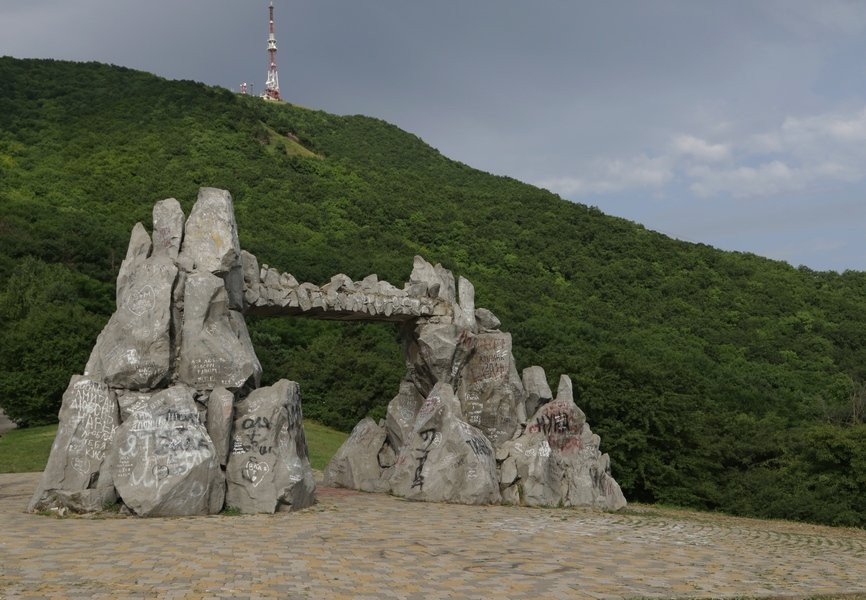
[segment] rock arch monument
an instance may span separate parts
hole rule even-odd
[[[300,315],[324,319],[400,322],[407,372],[381,423],[362,419],[326,468],[325,484],[373,492],[387,492],[410,499],[478,504],[507,502],[512,504],[621,508],[626,502],[583,412],[574,404],[571,381],[563,374],[554,397],[541,367],[531,367],[518,374],[509,335],[490,311],[476,307],[472,283],[416,256],[409,281],[400,289],[372,275],[356,282],[341,273],[322,286],[299,282],[291,275],[258,263],[255,256],[240,249],[231,196],[224,190],[203,187],[187,219],[174,198],[154,205],[152,236],[137,222],[117,278],[116,311],[98,337],[83,374],[73,376],[62,400],[57,437],[29,510],[63,509],[93,513],[122,500],[124,509],[141,516],[208,515],[230,505],[246,513],[299,509],[315,503],[315,487],[304,438],[299,384],[284,379],[269,387],[260,387],[261,368],[247,332],[244,315]]]

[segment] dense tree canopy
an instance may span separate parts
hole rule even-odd
[[[543,365],[553,384],[561,372],[573,377],[580,404],[612,458],[614,474],[631,500],[665,502],[752,515],[803,519],[835,524],[866,526],[866,392],[866,273],[817,272],[750,255],[678,241],[506,177],[493,177],[446,158],[416,137],[382,121],[360,116],[336,116],[286,104],[269,103],[188,81],[172,81],[114,66],[0,58],[0,315],[0,405],[24,425],[53,421],[69,375],[81,371],[95,337],[113,309],[113,283],[134,221],[149,222],[153,201],[175,196],[188,212],[200,185],[228,188],[235,198],[242,246],[269,264],[319,284],[341,271],[357,279],[374,272],[398,285],[408,277],[414,253],[440,263],[475,282],[478,303],[493,310],[513,334],[518,366]],[[394,326],[283,320],[254,320],[250,329],[268,381],[287,376],[302,383],[305,414],[346,430],[366,414],[380,417],[403,372]]]

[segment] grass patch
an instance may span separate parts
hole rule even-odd
[[[38,472],[44,470],[57,429],[57,424],[45,426],[13,430],[0,436],[0,473]],[[304,424],[305,434],[312,468],[323,470],[335,452],[346,439],[348,435],[318,423],[307,420]]]
[[[313,469],[324,470],[331,458],[348,437],[347,433],[341,432],[321,424],[313,421],[305,420],[304,425],[305,433],[310,461]]]
[[[283,151],[289,156],[299,156],[307,158],[311,158],[322,159],[323,157],[310,150],[304,146],[295,138],[282,135],[263,123],[262,124],[268,134],[269,139],[268,148],[269,152]]]
[[[58,426],[55,424],[51,425],[22,429],[15,429],[0,436],[0,473],[41,472],[45,467]]]

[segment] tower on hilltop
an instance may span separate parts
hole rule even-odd
[[[264,91],[262,97],[269,100],[281,100],[278,77],[276,58],[277,45],[276,45],[274,21],[274,7],[273,0],[269,1],[269,24],[268,47],[268,65],[267,78]]]

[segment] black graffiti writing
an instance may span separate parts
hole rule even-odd
[[[421,448],[416,448],[415,452],[419,453],[416,457],[417,464],[411,488],[418,488],[423,491],[424,476],[423,475],[423,467],[427,460],[431,446],[434,442],[436,433],[435,429],[428,429],[420,432],[420,436],[425,445]]]
[[[200,424],[200,421],[198,413],[184,413],[173,410],[166,411],[166,413],[164,418],[166,422],[175,422]]]
[[[262,434],[262,430],[269,431],[272,423],[265,417],[246,418],[242,423],[244,430],[243,437],[245,437],[247,443],[243,443],[243,440],[236,440],[237,445],[241,446],[245,452],[253,452],[263,456],[271,453],[273,449],[272,441],[267,434]]]
[[[492,452],[490,448],[485,441],[481,439],[476,437],[472,437],[466,441],[476,456],[492,456]]]
[[[258,446],[257,434],[258,433],[254,430],[247,434],[247,436],[249,440],[251,445],[256,446]]]
[[[257,416],[254,418],[246,418],[242,423],[242,428],[246,430],[254,428],[261,428],[270,429],[271,425],[269,419],[263,416]]]
[[[566,413],[559,413],[552,415],[543,415],[536,419],[536,425],[538,429],[546,435],[553,433],[559,434],[568,433],[570,429],[569,415]]]
[[[386,437],[377,455],[377,463],[381,469],[387,469],[393,467],[396,463],[396,455],[390,440]]]
[[[209,449],[210,446],[204,437],[198,437],[186,436],[179,439],[171,437],[167,435],[158,435],[156,442],[155,454],[160,456],[200,450]]]

